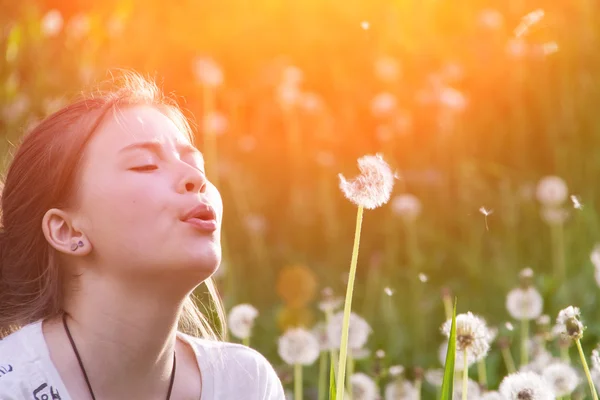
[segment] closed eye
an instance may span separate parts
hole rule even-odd
[[[150,164],[146,165],[130,168],[131,170],[141,172],[147,172],[152,171],[158,169],[158,166],[153,164]]]

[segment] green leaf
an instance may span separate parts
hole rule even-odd
[[[443,382],[441,390],[441,400],[452,400],[453,394],[454,373],[455,369],[456,345],[456,301],[455,299],[452,322],[447,351],[444,372]]]
[[[330,400],[335,400],[336,398],[336,394],[335,373],[335,369],[333,359],[330,363],[330,390],[329,388],[330,396]]]

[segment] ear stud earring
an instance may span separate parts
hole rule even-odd
[[[72,243],[71,245],[71,249],[72,251],[76,251],[79,247],[83,247],[84,245],[83,240],[82,242],[81,240],[76,243]]]

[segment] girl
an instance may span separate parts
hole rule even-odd
[[[9,167],[2,193],[2,227],[0,231],[0,336],[0,399],[88,400],[175,399],[179,400],[242,399],[285,399],[281,383],[269,362],[253,349],[219,341],[191,299],[192,291],[205,281],[218,310],[223,310],[211,280],[221,258],[220,233],[223,208],[219,192],[206,178],[203,156],[192,144],[191,130],[179,109],[162,97],[157,88],[137,75],[128,75],[117,90],[83,99],[51,115],[25,136]]]

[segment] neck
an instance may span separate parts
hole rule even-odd
[[[104,279],[82,281],[81,285],[67,301],[65,308],[68,315],[67,323],[93,389],[97,398],[165,398],[172,368],[176,341],[177,324],[185,298],[165,298],[164,288],[151,288],[143,284],[132,285],[130,281],[125,285]],[[74,356],[73,369],[80,369]]]

